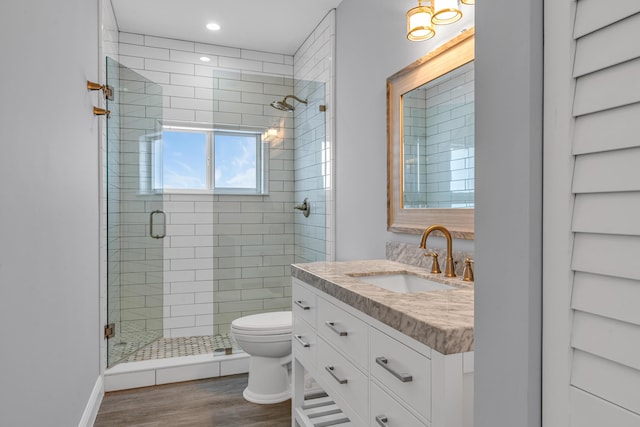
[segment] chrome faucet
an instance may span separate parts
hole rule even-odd
[[[453,260],[452,253],[452,238],[450,233],[444,226],[440,225],[432,225],[425,230],[422,235],[421,242],[419,247],[426,250],[426,242],[428,237],[430,233],[436,230],[441,231],[444,235],[447,241],[447,257],[445,265],[445,277],[456,277]]]

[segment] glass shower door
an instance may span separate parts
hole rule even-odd
[[[295,80],[295,92],[308,100],[307,107],[295,109],[295,203],[298,204],[307,199],[311,206],[311,213],[307,216],[298,213],[294,216],[295,226],[295,262],[300,263],[331,260],[332,255],[326,238],[330,235],[331,218],[328,207],[331,200],[331,140],[327,136],[327,120],[324,105],[326,101],[326,84],[318,81],[304,80]]]
[[[166,231],[166,218],[163,211],[161,133],[162,105],[162,87],[107,57],[107,83],[113,90],[113,97],[106,103],[111,115],[107,121],[107,199],[107,318],[113,334],[108,340],[107,353],[107,366],[111,367],[129,357],[132,353],[163,336],[163,304],[164,238]]]

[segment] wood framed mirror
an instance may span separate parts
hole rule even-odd
[[[474,28],[466,31],[387,79],[388,201],[388,230],[393,232],[419,234],[430,225],[441,224],[448,228],[455,238],[474,239],[474,112],[473,108],[474,88]]]

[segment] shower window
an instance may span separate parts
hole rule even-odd
[[[155,189],[171,192],[212,192],[216,194],[266,194],[266,173],[264,149],[265,145],[262,141],[262,134],[254,131],[241,130],[164,127],[161,139],[156,141],[153,158],[155,163],[153,180]]]

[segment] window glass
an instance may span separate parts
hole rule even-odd
[[[256,134],[249,134],[225,132],[216,132],[214,136],[214,187],[219,188],[258,189],[257,170],[258,161],[257,138]]]
[[[175,131],[163,131],[163,149],[162,151],[163,163],[162,167],[163,171],[163,188],[168,189],[207,189],[207,134],[203,132]]]

